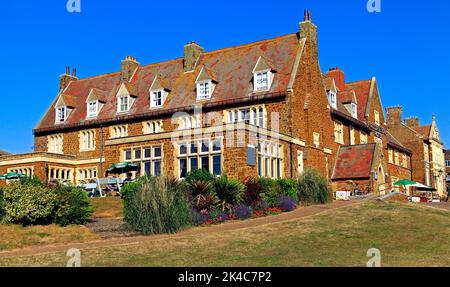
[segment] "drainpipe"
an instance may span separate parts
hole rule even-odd
[[[100,126],[100,160],[99,173],[102,177],[103,175],[103,151],[104,141],[103,126]]]

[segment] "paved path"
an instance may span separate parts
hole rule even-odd
[[[326,211],[364,202],[366,200],[357,200],[355,201],[336,201],[330,204],[304,207],[295,210],[295,211],[278,215],[259,218],[242,221],[235,221],[222,224],[204,227],[193,227],[175,234],[166,234],[146,236],[141,236],[121,238],[114,238],[89,242],[66,244],[60,244],[41,246],[34,246],[21,249],[0,252],[0,258],[5,257],[25,256],[58,252],[65,252],[71,248],[83,249],[107,247],[114,246],[125,245],[154,240],[158,240],[168,238],[175,238],[185,236],[208,233],[229,231],[250,228],[275,223],[294,220],[308,216],[315,215]]]

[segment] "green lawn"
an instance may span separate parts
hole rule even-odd
[[[382,266],[450,266],[450,212],[427,207],[401,203],[371,202],[350,206],[301,219],[240,230],[206,234],[184,236],[171,239],[152,240],[136,244],[86,249],[82,250],[82,266],[88,266],[365,266],[369,258],[366,255],[368,248],[378,248],[381,252]],[[67,259],[64,252],[26,257],[0,258],[0,266],[65,266]]]

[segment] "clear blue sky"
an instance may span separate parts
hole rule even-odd
[[[65,71],[66,64],[77,68],[80,78],[118,70],[125,55],[134,55],[143,65],[182,56],[183,45],[194,40],[209,50],[235,45],[295,32],[306,8],[312,10],[313,20],[319,28],[320,63],[323,70],[336,66],[343,68],[349,81],[377,77],[384,106],[403,104],[405,116],[419,116],[424,124],[431,122],[432,113],[436,114],[443,139],[450,146],[450,117],[448,113],[450,100],[450,27],[448,20],[450,0],[418,1],[394,0],[381,0],[382,12],[377,14],[369,14],[366,9],[367,0],[311,0],[207,1],[201,0],[191,1],[95,0],[81,0],[82,9],[80,14],[69,14],[66,9],[67,0],[47,1],[18,0],[3,2],[0,7],[1,42],[0,51],[0,81],[2,88],[3,107],[0,116],[0,148],[15,153],[31,151],[33,143],[32,130],[58,93],[58,76]]]

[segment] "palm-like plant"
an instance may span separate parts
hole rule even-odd
[[[194,180],[188,183],[192,196],[192,202],[194,206],[198,211],[205,210],[210,210],[212,206],[216,205],[216,198],[213,192],[213,186],[210,182],[202,180]]]
[[[223,175],[215,179],[214,184],[214,191],[219,201],[218,203],[222,210],[228,209],[231,210],[236,204],[240,203],[243,193],[245,186],[240,182],[236,180],[228,179],[227,175]]]

